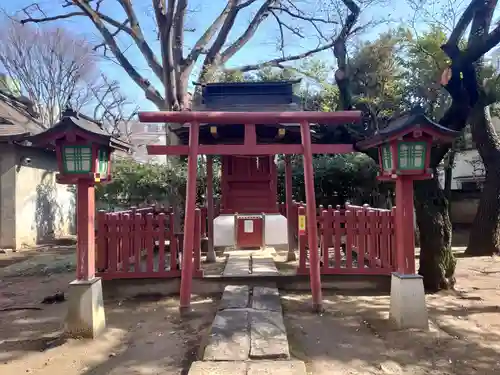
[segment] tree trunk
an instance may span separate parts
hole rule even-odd
[[[468,246],[465,254],[478,256],[487,255],[491,255],[499,252],[500,247],[500,142],[493,125],[491,119],[488,106],[477,104],[471,115],[471,127],[473,139],[484,164],[485,172],[485,180],[480,201],[470,234]]]
[[[430,180],[418,181],[415,182],[415,204],[417,223],[421,234],[420,239],[420,255],[419,274],[424,277],[424,286],[427,291],[431,292],[435,292],[442,289],[448,289],[453,288],[455,281],[454,274],[456,263],[451,247],[452,228],[448,210],[448,204],[442,189],[440,188],[438,179],[436,177]]]
[[[451,217],[451,204],[452,206],[451,197],[451,185],[453,174],[453,170],[456,152],[454,148],[451,148],[446,158],[445,166],[444,171],[444,193],[448,203],[448,208],[449,214]]]

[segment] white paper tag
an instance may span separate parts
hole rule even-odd
[[[253,220],[245,220],[244,223],[244,232],[247,233],[253,233],[254,231],[253,224]]]

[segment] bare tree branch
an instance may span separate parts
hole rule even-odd
[[[220,62],[222,64],[224,64],[248,43],[255,34],[257,30],[264,20],[269,16],[270,12],[270,6],[276,2],[276,0],[266,0],[258,10],[249,24],[247,28],[240,37],[221,53]],[[224,42],[227,37],[227,33],[224,39]],[[236,14],[233,16],[236,17]],[[220,46],[222,47],[222,43]]]
[[[83,16],[87,15],[83,12],[70,12],[70,13],[58,15],[50,17],[36,18],[28,16],[28,17],[20,21],[22,23],[20,24],[31,23],[35,23],[48,22],[58,20],[71,18],[77,16]]]
[[[124,10],[127,15],[127,18],[130,23],[130,30],[129,34],[132,38],[136,45],[143,55],[148,65],[153,71],[157,77],[161,80],[163,77],[163,70],[162,66],[158,60],[156,56],[147,42],[143,34],[136,15],[133,8],[130,0],[118,0],[118,1]]]
[[[334,47],[334,55],[337,61],[338,68],[335,74],[335,79],[339,89],[340,98],[342,109],[347,110],[352,109],[352,97],[350,91],[350,78],[348,70],[347,55],[347,40],[352,31],[353,28],[358,20],[360,12],[359,6],[353,0],[342,0],[343,2],[350,12],[345,21],[339,34],[333,43]]]
[[[324,26],[334,25],[339,22],[328,15],[328,5],[331,0],[324,0],[318,12],[326,12],[327,16],[316,16],[311,3],[306,0],[300,2],[286,0],[227,0],[224,8],[214,21],[202,34],[184,59],[184,34],[186,30],[185,20],[188,9],[189,0],[152,0],[153,7],[159,34],[159,40],[161,48],[161,59],[157,59],[145,37],[139,23],[139,13],[133,6],[132,0],[115,0],[126,13],[127,20],[123,22],[118,21],[105,12],[101,6],[104,0],[64,0],[63,8],[74,6],[78,7],[80,11],[52,17],[46,16],[38,5],[33,6],[45,17],[36,17],[30,14],[22,21],[27,22],[42,22],[79,16],[84,16],[90,19],[105,41],[96,47],[104,49],[104,55],[109,50],[118,64],[122,66],[132,79],[159,108],[178,110],[185,108],[184,104],[188,81],[196,63],[202,54],[206,55],[202,65],[201,81],[208,70],[218,70],[225,64],[255,36],[259,28],[271,14],[275,19],[279,30],[281,57],[263,63],[244,66],[245,71],[271,66],[280,66],[284,62],[298,60],[332,47],[333,37]],[[160,94],[132,65],[125,55],[127,49],[118,47],[118,39],[122,32],[132,38],[134,46],[138,48],[148,66],[161,81],[164,87],[164,93]],[[288,37],[311,38],[307,33],[307,28],[312,30],[322,42],[315,48],[299,54],[288,54],[284,51]],[[257,7],[247,26],[239,36],[229,42],[230,33],[236,23],[236,19],[242,12],[253,5]],[[306,29],[301,24],[309,23]]]
[[[259,63],[246,65],[235,68],[225,69],[227,72],[238,71],[245,72],[259,70],[268,67],[276,67],[281,68],[283,63],[295,61],[304,59],[309,57],[319,52],[332,48],[335,42],[331,42],[320,46],[314,49],[304,52],[300,54],[285,56],[287,57],[278,58]]]
[[[182,82],[187,82],[187,79],[182,80],[182,66],[184,62],[183,56],[184,36],[184,27],[187,9],[187,0],[178,0],[174,20],[173,52],[175,75],[177,80],[176,85],[176,98],[183,98],[185,93],[186,88]],[[184,100],[182,100],[181,107],[184,108]]]
[[[116,43],[114,36],[116,36],[117,32],[111,32],[104,23],[105,22],[117,28],[126,32],[133,37],[136,43],[146,57],[149,49],[153,57],[152,52],[145,42],[143,37],[142,42],[134,30],[125,26],[124,22],[118,22],[110,17],[98,12],[91,7],[89,2],[82,0],[75,0],[72,2],[65,3],[64,8],[73,5],[79,7],[82,12],[74,12],[59,16],[39,18],[28,17],[20,21],[23,23],[38,23],[58,19],[71,18],[67,15],[80,16],[84,15],[91,20],[104,39],[104,44],[108,47],[115,57],[120,65],[124,68],[134,82],[145,92],[145,96],[154,103],[159,108],[164,108],[164,100],[160,93],[153,87],[149,81],[143,78],[125,56]],[[155,73],[161,77],[161,65],[155,65],[153,61],[146,58]]]
[[[146,97],[154,103],[160,108],[162,108],[164,100],[159,92],[152,86],[150,82],[142,77],[135,68],[125,56],[118,46],[115,40],[110,32],[103,23],[102,19],[90,6],[85,0],[74,0],[74,2],[82,11],[86,13],[89,18],[94,24],[103,37],[106,43],[115,57],[123,68],[124,68],[131,78],[144,92]]]
[[[300,11],[296,12],[291,11],[285,7],[283,6],[276,7],[270,6],[269,9],[286,13],[292,17],[293,18],[299,19],[310,22],[316,22],[326,24],[336,24],[339,22],[335,21],[327,20],[322,18],[312,17],[307,16]]]
[[[127,108],[131,104],[127,99],[120,91],[119,83],[116,81],[111,81],[105,76],[101,74],[101,79],[98,85],[94,85],[91,89],[93,96],[93,101],[95,104],[92,110],[92,118],[98,121],[102,124],[104,129],[114,136],[120,138],[130,141],[130,137],[132,132],[130,128],[130,122],[137,113],[138,109],[137,105],[133,110]]]
[[[225,7],[219,15],[198,40],[191,51],[188,55],[184,62],[184,69],[192,69],[192,66],[206,48],[211,39],[214,37],[217,31],[224,22],[232,9],[231,2],[228,2]]]
[[[466,9],[462,14],[458,22],[455,27],[452,31],[448,39],[447,44],[452,45],[457,45],[462,38],[474,15],[475,11],[481,0],[474,0],[476,1],[471,1],[469,5]]]
[[[0,63],[9,75],[18,85],[18,89],[31,100],[44,126],[49,127],[58,121],[60,113],[66,106],[70,105],[77,110],[90,101],[89,87],[97,73],[97,62],[92,53],[92,48],[83,40],[75,37],[62,29],[39,29],[21,25],[15,21],[3,23],[0,29],[0,35],[2,42],[0,46]]]

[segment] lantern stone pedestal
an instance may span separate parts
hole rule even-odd
[[[384,128],[377,131],[374,136],[355,144],[359,150],[378,148],[380,172],[379,180],[396,182],[396,193],[395,222],[394,226],[395,236],[395,262],[391,282],[390,319],[401,329],[410,328],[428,329],[428,315],[426,305],[423,278],[415,272],[414,214],[414,205],[413,182],[417,180],[422,180],[434,178],[430,163],[432,146],[441,143],[451,143],[458,136],[458,132],[445,128],[426,117],[423,109],[418,107],[398,118],[393,120]]]
[[[422,276],[414,274],[405,275],[395,272],[391,277],[390,313],[389,318],[396,326],[399,329],[428,329],[428,314],[427,310]]]
[[[65,323],[66,333],[71,336],[95,338],[106,328],[101,279],[95,277],[95,185],[111,181],[111,154],[116,150],[129,152],[131,145],[106,133],[101,125],[92,119],[67,108],[62,114],[61,120],[50,128],[27,139],[33,144],[56,150],[59,172],[56,176],[57,183],[71,185],[76,185],[77,256],[76,280],[70,283],[68,310]]]
[[[102,287],[102,282],[100,278],[95,278],[91,280],[76,280],[70,283],[68,305],[68,310],[65,323],[65,330],[67,334],[73,337],[94,338],[98,336],[105,330],[106,326]]]

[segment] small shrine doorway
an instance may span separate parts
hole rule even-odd
[[[269,214],[273,214],[278,212],[277,200],[277,171],[274,156],[267,155],[265,156],[223,156],[222,161],[221,192],[221,213],[226,214],[258,214],[262,213]]]

